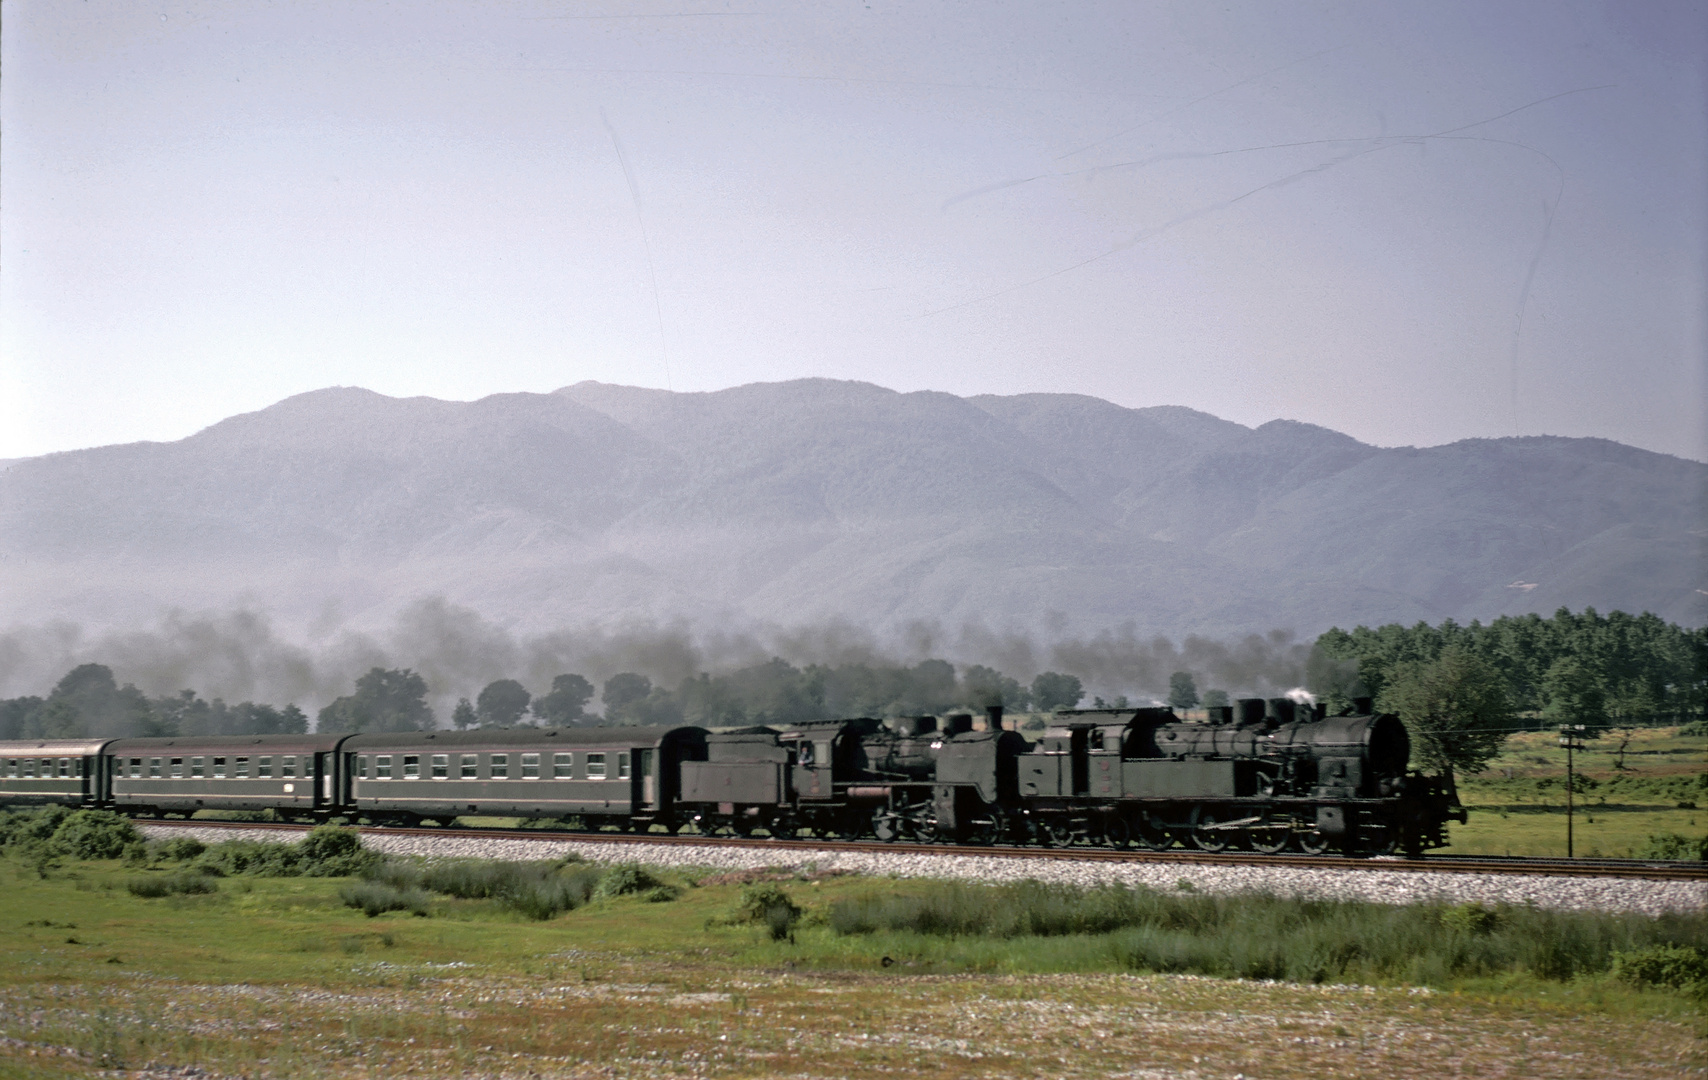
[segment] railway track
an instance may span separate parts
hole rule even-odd
[[[447,837],[548,842],[579,841],[623,845],[733,847],[780,851],[801,850],[1065,860],[1276,868],[1614,878],[1708,882],[1708,864],[1638,860],[1537,858],[1514,856],[1440,856],[1415,859],[1396,857],[1355,858],[1346,856],[1195,851],[1190,849],[1153,850],[1120,850],[1084,845],[1064,847],[891,843],[874,841],[677,835],[561,830],[427,827],[357,826],[358,831],[379,836]],[[135,818],[137,824],[153,827],[234,829],[260,831],[307,832],[309,824]]]

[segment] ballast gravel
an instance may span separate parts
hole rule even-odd
[[[1216,894],[1260,892],[1296,898],[1400,904],[1424,902],[1528,905],[1563,910],[1629,911],[1652,915],[1708,908],[1708,887],[1699,882],[1617,878],[1383,870],[1364,865],[1356,869],[1205,865],[1188,862],[982,856],[838,850],[705,845],[676,845],[549,835],[538,838],[396,835],[368,831],[362,835],[367,847],[390,854],[434,858],[537,860],[577,855],[596,863],[639,863],[652,866],[725,872],[771,868],[845,872],[880,877],[950,879],[995,883],[1035,880],[1084,887],[1113,884]],[[142,833],[157,840],[188,835],[209,844],[235,839],[295,842],[302,835],[294,832],[140,824]]]

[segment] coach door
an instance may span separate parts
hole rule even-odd
[[[647,807],[656,807],[658,803],[658,779],[655,773],[655,751],[651,749],[639,749],[637,753],[638,770],[641,782],[641,805]]]

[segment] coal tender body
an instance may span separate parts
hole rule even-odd
[[[1022,818],[1015,782],[1017,760],[1028,744],[1018,733],[1000,730],[1001,709],[993,709],[980,731],[969,715],[828,721],[709,734],[706,761],[682,764],[682,803],[701,833],[727,829],[743,836],[761,828],[773,835],[793,835],[803,827],[820,836],[875,836],[883,840],[992,842],[1005,836],[1011,822]]]
[[[1383,854],[1402,847],[1412,855],[1446,844],[1444,825],[1450,818],[1465,819],[1450,780],[1408,773],[1409,737],[1396,716],[1373,714],[1368,700],[1360,700],[1350,715],[1332,717],[1287,699],[1245,699],[1235,708],[1211,710],[1212,722],[1182,722],[1168,709],[1059,711],[1042,739],[1018,760],[1018,787],[1029,835],[1046,843],[1098,842],[1121,848],[1133,843],[1160,850],[1182,841],[1207,852],[1239,847],[1275,854],[1292,846],[1311,854],[1334,848],[1356,854]]]

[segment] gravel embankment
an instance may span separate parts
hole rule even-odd
[[[377,850],[397,855],[518,860],[558,858],[573,853],[599,863],[637,862],[655,866],[730,871],[775,867],[838,870],[868,875],[1003,882],[1030,879],[1082,886],[1112,883],[1172,890],[1186,884],[1204,893],[1266,892],[1293,897],[1399,904],[1424,901],[1526,904],[1555,909],[1634,911],[1652,915],[1708,908],[1708,888],[1698,882],[1528,875],[1215,866],[1175,863],[943,855],[911,852],[904,847],[880,854],[827,848],[814,850],[719,846],[674,846],[551,836],[526,839],[448,835],[441,837],[366,833],[364,843]],[[301,834],[213,827],[139,826],[153,839],[192,835],[206,843],[237,839],[295,842]]]

